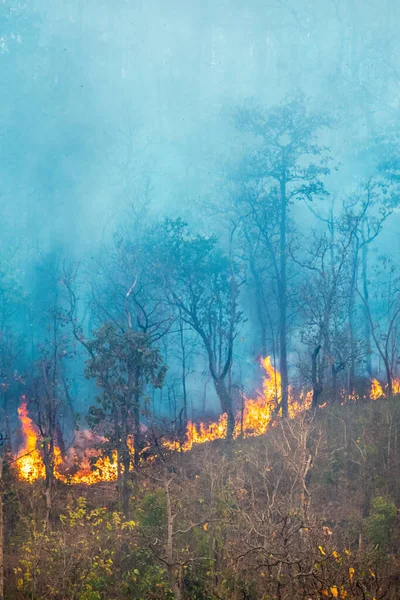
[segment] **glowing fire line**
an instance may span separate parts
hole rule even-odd
[[[242,409],[237,416],[233,438],[257,436],[264,434],[270,425],[274,413],[281,400],[281,377],[279,371],[274,368],[268,355],[261,363],[266,375],[263,380],[262,389],[254,400],[244,396]],[[60,448],[55,447],[55,457],[54,476],[65,483],[90,485],[101,482],[114,481],[118,479],[118,470],[117,451],[113,452],[111,458],[102,456],[95,448],[87,448],[80,456],[76,448],[71,448],[65,456],[61,456]],[[20,479],[32,482],[45,477],[45,468],[39,448],[39,432],[28,413],[26,400],[23,396],[23,402],[18,409],[24,443],[16,458],[16,463]],[[163,445],[167,450],[189,451],[194,445],[225,438],[227,431],[227,415],[223,414],[214,422],[208,424],[188,422],[184,442],[164,440]],[[301,392],[297,400],[289,386],[289,417],[292,418],[311,407],[312,399],[312,392]],[[374,379],[371,382],[370,399],[375,400],[385,395],[384,390],[378,380]],[[394,393],[400,393],[400,380],[395,380],[393,384]]]
[[[18,414],[22,427],[22,432],[24,443],[17,456],[17,465],[20,478],[31,482],[37,479],[45,477],[45,468],[38,447],[38,432],[31,418],[28,416],[27,403],[24,401],[18,409]]]

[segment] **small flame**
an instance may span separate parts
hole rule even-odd
[[[397,379],[397,378],[393,380],[392,385],[393,394],[395,395],[400,393],[400,379]]]

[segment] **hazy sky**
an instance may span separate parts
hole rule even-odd
[[[0,11],[1,108],[0,106],[2,238],[14,240],[20,235],[33,244],[68,247],[79,253],[91,252],[113,230],[128,202],[149,193],[154,210],[184,211],[215,193],[220,168],[240,145],[230,119],[230,110],[250,96],[267,105],[278,101],[297,87],[306,93],[316,105],[342,120],[331,133],[330,144],[341,158],[351,156],[360,138],[397,114],[399,84],[397,68],[399,53],[397,26],[400,7],[394,0],[311,0],[249,0],[206,0],[189,2],[182,0],[25,0],[1,0]],[[343,177],[352,176],[348,164],[343,166]]]

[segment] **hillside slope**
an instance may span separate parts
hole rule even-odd
[[[44,512],[43,483],[39,481],[32,485],[18,481],[12,468],[6,471],[5,510],[6,551],[6,598],[10,599],[99,600],[123,599],[284,600],[331,598],[383,599],[394,600],[400,597],[400,529],[397,509],[400,505],[400,410],[397,398],[319,410],[313,418],[308,412],[288,421],[277,421],[265,435],[229,443],[220,441],[196,447],[185,453],[164,453],[131,476],[131,520],[124,520],[119,510],[115,484],[86,487],[57,484],[55,520],[47,529],[42,526]]]

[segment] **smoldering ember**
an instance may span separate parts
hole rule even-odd
[[[398,600],[400,596],[400,124],[398,3],[354,0],[221,0],[197,2],[150,0],[4,0],[0,5],[0,209],[0,600]]]

